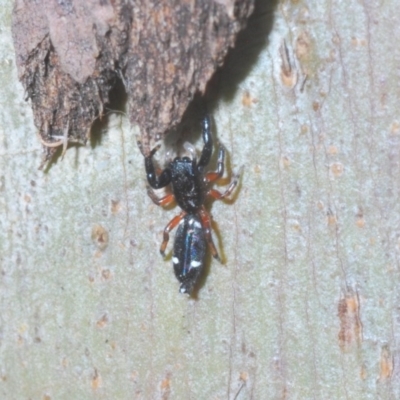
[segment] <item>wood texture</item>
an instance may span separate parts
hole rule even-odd
[[[255,14],[216,82],[220,90],[210,104],[216,136],[228,151],[228,172],[245,166],[240,190],[234,204],[209,203],[215,225],[215,240],[227,263],[222,266],[212,261],[196,300],[180,296],[171,260],[163,261],[158,252],[164,226],[179,211],[157,208],[146,195],[143,157],[133,140],[129,117],[114,113],[103,127],[101,146],[70,148],[62,162],[55,162],[46,174],[37,170],[40,145],[35,137],[32,111],[18,78],[11,35],[11,1],[0,0],[0,82],[0,323],[0,399],[230,399],[331,399],[396,400],[400,398],[400,119],[399,48],[392,40],[400,36],[397,1],[282,1],[271,12],[271,3],[258,1]],[[171,134],[157,156],[161,166],[175,138]],[[182,137],[201,149],[200,131]]]
[[[162,1],[141,0],[127,1],[70,0],[66,1],[44,0],[39,4],[30,0],[17,0],[14,8],[13,19],[13,36],[19,75],[33,108],[35,124],[39,131],[44,151],[44,161],[48,160],[60,145],[66,146],[70,142],[86,143],[94,120],[104,116],[105,108],[109,103],[109,93],[121,79],[128,97],[130,122],[139,125],[143,149],[147,154],[150,144],[176,126],[196,92],[204,92],[206,85],[217,67],[221,65],[229,48],[233,46],[237,34],[244,25],[253,8],[253,0],[207,1],[203,0],[189,1],[178,0]]]

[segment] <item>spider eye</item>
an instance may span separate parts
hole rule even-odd
[[[190,158],[185,156],[185,157],[182,158],[182,161],[185,162],[191,162],[191,159]]]

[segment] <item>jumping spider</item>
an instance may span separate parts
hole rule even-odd
[[[208,114],[202,121],[202,134],[204,145],[199,161],[197,162],[195,148],[189,143],[185,143],[184,147],[190,153],[192,158],[186,157],[177,157],[157,176],[152,159],[159,147],[155,147],[145,159],[145,166],[148,182],[151,187],[146,188],[148,195],[156,205],[167,206],[175,200],[183,211],[173,218],[164,229],[163,240],[159,251],[164,257],[166,247],[169,240],[169,232],[179,224],[175,237],[172,260],[176,277],[181,283],[180,292],[190,294],[203,270],[207,243],[214,258],[220,260],[218,253],[212,238],[210,216],[203,205],[207,196],[220,200],[229,195],[237,185],[240,174],[235,175],[224,193],[208,187],[210,183],[215,181],[223,176],[224,168],[225,149],[220,143],[219,148],[217,166],[217,171],[205,173],[205,167],[209,164],[213,148],[213,143],[211,133],[210,118]],[[171,193],[159,199],[152,189],[159,189],[167,186],[171,185]]]

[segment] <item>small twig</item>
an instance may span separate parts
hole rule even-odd
[[[69,120],[68,119],[67,124],[67,125],[62,136],[58,135],[51,136],[51,138],[58,139],[57,141],[53,142],[49,142],[44,140],[38,132],[37,133],[38,138],[43,146],[50,148],[55,148],[61,146],[62,146],[61,160],[64,156],[68,147],[68,144],[73,143],[80,143],[80,141],[79,140],[73,141],[68,139],[69,124]]]
[[[44,140],[38,132],[37,131],[37,136],[43,146],[50,148],[53,148],[58,147],[63,144],[64,140],[65,139],[58,140],[60,141],[52,142],[48,142]]]
[[[237,400],[238,397],[241,391],[245,385],[245,382],[243,381],[237,392],[234,397],[233,400]]]
[[[63,159],[68,146],[68,140],[69,122],[69,118],[67,121],[67,125],[65,131],[64,129],[63,142],[63,148],[61,156],[61,159]]]

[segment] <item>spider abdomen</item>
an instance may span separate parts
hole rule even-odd
[[[200,217],[196,214],[187,214],[182,220],[178,227],[175,237],[172,260],[176,277],[181,283],[180,292],[190,294],[202,273],[207,244],[204,231]]]

